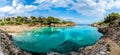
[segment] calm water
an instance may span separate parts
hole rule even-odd
[[[62,53],[66,53],[72,51],[77,51],[79,48],[95,44],[102,35],[102,34],[97,31],[97,28],[85,25],[78,25],[80,26],[70,27],[44,27],[28,31],[20,33],[16,36],[15,35],[13,39],[14,39],[15,46],[16,45],[22,49],[28,51],[40,53],[47,53],[52,51]]]

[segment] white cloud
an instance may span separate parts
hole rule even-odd
[[[116,8],[119,8],[120,10],[120,0],[116,0],[114,4]]]
[[[56,7],[68,7],[69,5],[75,3],[71,0],[52,0],[51,3],[53,5]]]
[[[12,2],[12,6],[17,6],[17,2],[16,4],[17,0],[13,0]]]
[[[33,3],[38,3],[41,8],[43,7],[41,6],[45,7],[44,6],[47,8],[54,7],[64,7],[65,8],[69,6],[69,5],[74,3],[73,0],[37,0]]]
[[[13,8],[9,6],[7,6],[0,8],[0,11],[1,13],[5,13],[10,12]]]
[[[46,8],[50,9],[50,7],[56,7],[54,8],[59,7],[63,7],[71,9],[69,10],[74,10],[81,14],[89,16],[101,17],[102,16],[106,13],[106,11],[113,8],[113,7],[118,8],[120,8],[120,0],[76,0],[76,3],[75,0],[36,0],[36,2],[34,2],[40,4],[40,8],[41,7],[43,6],[44,8]],[[46,5],[44,6],[42,5]],[[96,2],[97,1],[99,2]],[[72,6],[69,6],[70,5]]]
[[[113,7],[113,3],[112,5],[113,1],[112,0],[110,1],[100,0],[97,2],[93,0],[86,0],[82,1],[84,0],[78,0],[80,1],[76,1],[78,2],[71,7],[72,10],[76,10],[77,12],[82,14],[85,15],[94,16],[98,17],[103,16],[103,15],[106,11],[107,10],[112,8]]]
[[[17,6],[12,8],[14,9],[9,12],[12,14],[21,14],[22,12],[22,14],[27,12],[32,11],[37,9],[37,7],[32,5],[24,5],[20,4]]]
[[[68,9],[69,10],[74,10],[79,13],[84,15],[91,16],[100,17],[104,15],[107,11],[108,10],[115,8],[116,9],[120,9],[120,0],[34,0],[36,1],[32,3],[35,3],[40,4],[38,6],[34,5],[24,5],[23,1],[22,3],[21,0],[13,0],[12,3],[12,5],[8,5],[0,7],[0,13],[4,14],[8,13],[6,14],[12,14],[14,15],[19,14],[23,14],[27,13],[28,15],[28,13],[38,9],[40,10],[44,10],[46,9],[48,10],[52,8],[50,7],[54,8],[63,7]],[[8,0],[0,0],[0,2],[2,2],[6,4]]]
[[[29,12],[33,11],[37,9],[37,6],[31,5],[25,5],[21,3],[17,0],[13,0],[12,5],[13,6],[8,6],[8,5],[0,8],[0,13],[4,14],[13,15],[18,15],[16,14],[21,15],[22,15]]]

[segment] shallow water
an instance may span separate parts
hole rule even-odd
[[[19,47],[24,50],[33,52],[42,53],[47,53],[52,51],[61,53],[65,53],[73,51],[77,51],[79,48],[87,46],[94,45],[99,39],[102,35],[102,34],[98,32],[97,28],[91,26],[85,25],[78,25],[80,26],[69,27],[71,26],[67,27],[44,27],[28,31],[20,33],[16,36],[15,35],[13,39],[15,44],[15,45]]]

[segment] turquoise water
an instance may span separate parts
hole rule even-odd
[[[80,26],[68,27],[44,27],[28,31],[19,33],[16,37],[15,35],[13,39],[15,44],[15,45],[19,47],[24,50],[33,52],[42,53],[47,53],[52,51],[61,53],[65,53],[73,51],[77,51],[79,48],[95,44],[99,39],[102,35],[103,34],[99,33],[97,28],[91,26],[85,25],[78,25]]]

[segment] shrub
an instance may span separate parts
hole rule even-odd
[[[2,22],[0,22],[0,26],[6,25]]]
[[[104,23],[113,23],[115,20],[120,19],[120,14],[118,13],[112,13],[110,14],[106,17],[104,19]]]

